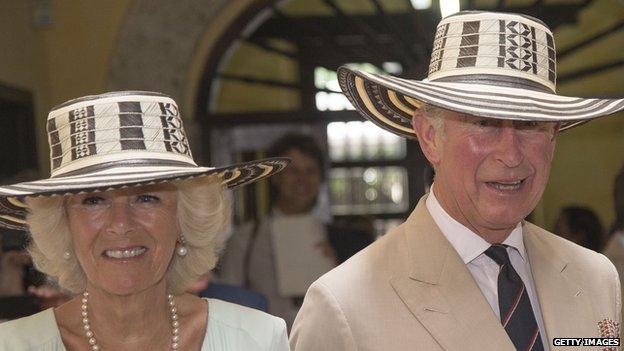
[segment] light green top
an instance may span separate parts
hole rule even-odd
[[[209,307],[209,317],[205,336],[201,351],[289,351],[285,321],[279,318],[260,311],[215,299],[208,299]],[[66,351],[54,316],[53,309],[48,309],[31,316],[0,324],[0,351]]]

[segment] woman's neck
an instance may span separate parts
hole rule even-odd
[[[308,207],[304,208],[293,206],[286,201],[277,201],[274,206],[275,209],[279,210],[282,214],[287,215],[301,215],[309,213],[312,209],[312,207]]]
[[[172,336],[171,319],[167,298],[167,294],[164,282],[156,286],[135,294],[123,296],[115,295],[93,287],[88,287],[88,316],[90,325],[99,346],[105,350],[167,350],[166,345],[170,345]]]

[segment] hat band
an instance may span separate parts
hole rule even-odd
[[[427,80],[430,82],[447,82],[454,83],[475,84],[497,86],[515,88],[522,88],[547,93],[556,93],[551,88],[537,82],[531,80],[518,77],[513,77],[490,74],[482,74],[478,75],[469,74],[465,75],[449,76]]]
[[[158,159],[128,159],[124,160],[112,161],[85,167],[69,172],[64,173],[61,175],[52,176],[49,178],[53,179],[61,177],[67,177],[97,173],[109,169],[124,167],[170,167],[193,168],[197,168],[196,164],[191,164],[186,162]]]
[[[141,165],[146,166],[150,164],[155,166],[172,165],[186,167],[197,167],[193,160],[187,156],[164,152],[160,152],[138,151],[134,150],[132,151],[118,152],[113,154],[103,155],[93,155],[72,162],[65,166],[51,172],[51,178],[72,175],[88,174],[101,165],[120,165],[120,162],[148,162]]]

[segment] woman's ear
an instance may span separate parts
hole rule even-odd
[[[440,161],[442,149],[441,141],[443,124],[438,128],[432,123],[432,119],[424,116],[421,110],[418,109],[414,111],[412,118],[412,126],[417,136],[421,148],[425,156],[431,164],[435,167]]]

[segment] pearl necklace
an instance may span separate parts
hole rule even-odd
[[[87,305],[89,293],[86,290],[83,294],[81,308],[82,322],[84,331],[92,351],[97,351],[101,350],[95,338],[95,336],[91,329],[89,322]],[[179,334],[180,329],[179,326],[179,318],[177,313],[177,309],[175,305],[174,296],[171,294],[167,294],[168,306],[171,316],[172,335],[171,350],[178,350],[180,337]]]

